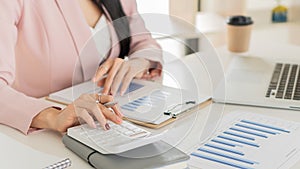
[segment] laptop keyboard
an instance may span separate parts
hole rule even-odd
[[[270,98],[271,96],[275,96],[276,99],[298,100],[300,100],[300,65],[292,64],[287,64],[277,63],[274,70],[266,95],[266,97]]]

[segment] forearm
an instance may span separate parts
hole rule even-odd
[[[3,83],[0,87],[0,97],[4,99],[0,99],[0,123],[10,126],[19,130],[25,134],[28,134],[33,118],[40,112],[46,108],[51,106],[54,104],[41,99],[37,99],[32,97],[26,96],[26,95],[22,93],[17,91],[11,87],[6,84]]]
[[[51,107],[46,109],[45,109],[35,116],[32,121],[31,126],[33,128],[43,129],[47,129],[56,130],[55,122],[57,117],[60,112],[61,111],[55,108]]]

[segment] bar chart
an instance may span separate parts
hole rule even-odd
[[[159,90],[155,90],[151,95],[147,95],[129,102],[126,104],[121,106],[122,109],[125,110],[132,112],[136,111],[141,112],[149,112],[153,106],[154,106],[158,107],[157,103],[161,103],[165,104],[166,101],[168,96],[172,95],[171,94],[167,92]]]
[[[299,130],[300,125],[296,123],[268,117],[252,113],[246,113],[235,113],[235,115],[225,117],[221,126],[211,139],[202,145],[189,155],[192,157],[188,164],[197,168],[237,168],[241,169],[272,168],[285,168],[285,166],[289,166],[291,159],[300,158],[299,149],[300,151],[300,134]]]

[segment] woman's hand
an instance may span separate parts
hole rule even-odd
[[[56,109],[52,108],[47,109],[43,111],[34,118],[31,127],[52,129],[60,132],[64,132],[70,127],[80,124],[80,122],[86,122],[90,127],[96,128],[95,121],[94,123],[94,118],[100,123],[101,127],[105,130],[109,130],[110,126],[107,123],[107,119],[117,124],[121,124],[123,116],[116,104],[110,109],[101,104],[97,103],[98,97],[101,103],[113,102],[113,97],[108,95],[103,95],[99,96],[94,94],[84,94],[79,98],[69,105],[64,109],[60,111]]]
[[[110,94],[115,95],[118,91],[119,87],[120,89],[120,95],[122,96],[126,91],[129,86],[129,85],[133,78],[143,78],[143,77],[147,79],[152,76],[151,75],[145,76],[147,73],[151,65],[150,61],[143,58],[136,58],[125,61],[123,59],[117,58],[115,59],[109,59],[101,65],[98,69],[94,78],[93,79],[94,82],[98,82],[99,87],[100,86],[104,85],[102,93],[105,94]],[[105,82],[101,80],[106,73],[107,75]],[[121,83],[123,85],[120,87]]]

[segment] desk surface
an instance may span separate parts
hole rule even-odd
[[[15,130],[5,126],[1,125],[0,128],[0,132],[18,141],[23,144],[31,147],[36,150],[59,157],[60,158],[64,158],[68,157],[72,162],[72,168],[80,168],[85,169],[92,168],[85,162],[65,147],[61,141],[61,135],[57,133],[50,131],[42,131],[36,132],[28,136],[25,136],[19,132]],[[224,111],[224,115],[230,114],[232,112],[238,110],[244,110],[242,111],[252,112],[279,118],[292,121],[300,122],[300,113],[296,111],[291,111],[270,109],[262,108],[250,107],[238,106],[226,105]],[[194,130],[190,132],[189,136],[185,138],[183,142],[182,141],[178,147],[182,150],[188,152],[192,149],[197,146],[197,142],[195,140],[195,136],[199,136],[200,132],[195,128],[192,129]],[[205,121],[203,117],[208,112],[210,107],[208,107],[198,112],[200,116],[196,119],[198,123],[204,123]],[[293,168],[291,169],[295,169],[300,167],[300,160]],[[211,106],[222,107],[223,105],[218,104],[214,104]],[[18,152],[18,150],[14,150],[12,146],[12,151]]]
[[[61,141],[62,135],[58,133],[51,131],[42,130],[31,134],[26,136],[19,132],[11,128],[7,127],[3,125],[0,125],[0,132],[19,142],[23,144],[31,147],[36,150],[62,158],[70,158],[72,162],[72,168],[91,168],[89,165],[65,147]],[[206,120],[212,107],[215,107],[217,110],[223,108],[221,104],[213,104],[201,110],[197,114],[196,123],[199,125],[192,128],[189,135],[185,137],[185,139],[178,144],[178,148],[186,152],[188,152],[196,146],[198,142],[195,140],[195,136],[201,137],[200,136]],[[224,115],[229,114],[233,111],[238,110],[242,110],[280,118],[293,121],[300,122],[300,112],[295,111],[279,110],[262,108],[239,106],[225,105],[224,110]],[[298,41],[291,36],[300,36],[299,31],[292,29],[292,35],[290,34],[290,31],[286,31],[285,36],[281,35],[281,39],[285,39],[286,44],[298,44]],[[225,52],[224,53],[225,49],[220,48],[219,51],[221,51],[220,55],[223,65],[229,62],[232,55]],[[254,36],[260,37],[259,32],[272,28],[265,28],[260,31],[255,29]],[[292,168],[300,168],[300,161]],[[284,29],[285,25],[279,25],[279,30]],[[189,120],[183,119],[181,121],[183,124]],[[274,37],[279,31],[273,31]],[[11,147],[12,151],[19,152],[12,147]],[[178,127],[175,123],[174,128]],[[297,46],[294,50],[298,50]],[[222,113],[220,112],[213,112],[216,113]],[[255,44],[255,41],[251,42]],[[270,50],[269,53],[273,53]],[[188,57],[194,57],[193,55]],[[204,85],[203,88],[207,88]],[[290,27],[288,25],[287,29]],[[290,39],[290,35],[291,37],[292,41]]]

